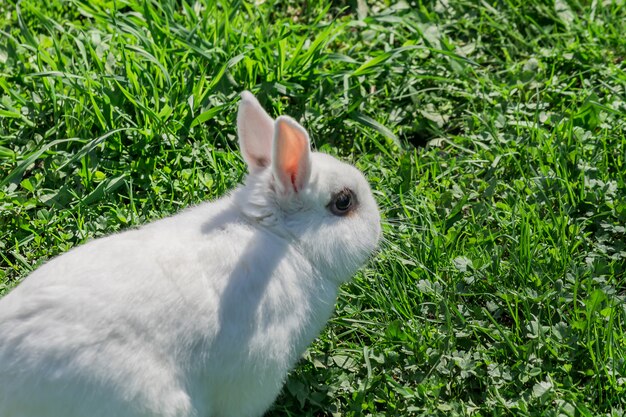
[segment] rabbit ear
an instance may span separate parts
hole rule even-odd
[[[273,173],[279,184],[283,193],[286,194],[296,193],[305,187],[309,179],[311,169],[309,136],[303,127],[294,120],[287,116],[280,116],[275,123],[275,129],[272,160]]]
[[[247,91],[242,91],[237,118],[237,126],[240,149],[251,173],[256,172],[270,165],[272,148],[272,141],[274,134],[274,123],[272,118],[267,114],[253,94]]]

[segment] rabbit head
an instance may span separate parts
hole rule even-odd
[[[245,217],[252,222],[268,229],[286,239],[301,252],[324,277],[340,282],[348,280],[366,261],[377,246],[381,232],[379,212],[368,183],[362,173],[354,167],[326,154],[311,151],[309,137],[305,129],[289,116],[281,116],[274,120],[267,114],[253,95],[243,91],[237,121],[240,149],[248,166],[249,174],[243,187],[234,195],[236,203]]]

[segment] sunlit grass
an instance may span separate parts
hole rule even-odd
[[[625,56],[626,10],[620,2],[475,2],[460,0],[358,6],[359,2],[275,2],[149,1],[11,0],[0,5],[0,292],[5,292],[43,261],[86,240],[174,213],[183,207],[221,195],[241,181],[245,168],[236,150],[235,113],[240,91],[250,88],[272,115],[291,114],[310,129],[315,147],[353,162],[366,173],[383,211],[385,238],[377,257],[341,292],[336,315],[293,373],[270,415],[283,416],[495,416],[622,416],[626,407],[626,221]]]

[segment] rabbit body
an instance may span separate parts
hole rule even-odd
[[[280,186],[276,171],[263,165],[266,161],[245,154],[251,172],[245,184],[224,198],[193,207],[178,214],[132,230],[91,241],[56,258],[36,270],[0,301],[0,417],[261,417],[279,393],[288,372],[322,328],[332,312],[339,285],[351,276],[373,250],[381,230],[378,223],[354,229],[358,218],[348,219],[328,215],[326,207],[315,203],[332,188],[337,176],[352,178],[357,170],[323,154],[311,153],[303,161],[309,164],[305,185],[296,191],[297,173]],[[341,249],[318,239],[326,233],[342,233],[339,246],[346,245],[366,229],[366,243],[357,243],[359,250]],[[244,94],[244,117],[259,110],[255,99]],[[294,185],[284,196],[270,190]],[[378,214],[374,205],[369,216],[376,221]],[[353,188],[366,187],[358,178]],[[245,129],[240,120],[240,137]],[[368,188],[363,198],[371,198]]]
[[[3,300],[0,342],[0,415],[7,417],[46,416],[52,417],[91,416],[254,416],[269,406],[281,388],[284,376],[317,333],[332,311],[337,286],[318,277],[307,260],[272,232],[253,228],[235,214],[231,197],[216,202],[204,204],[142,228],[96,240],[75,249],[38,269]],[[211,231],[203,228],[219,217],[220,226]],[[267,253],[278,255],[268,262]]]

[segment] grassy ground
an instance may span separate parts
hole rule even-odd
[[[41,262],[86,240],[164,216],[191,204],[221,195],[241,180],[244,166],[235,149],[235,114],[239,91],[251,88],[273,115],[290,114],[309,127],[316,147],[352,161],[367,173],[384,212],[386,241],[376,259],[342,290],[336,315],[294,371],[270,416],[623,416],[626,411],[626,141],[624,116],[626,109],[626,7],[622,1],[538,0],[401,2],[391,6],[345,1],[296,2],[222,3],[176,0],[10,0],[0,3],[0,293],[5,292]]]

